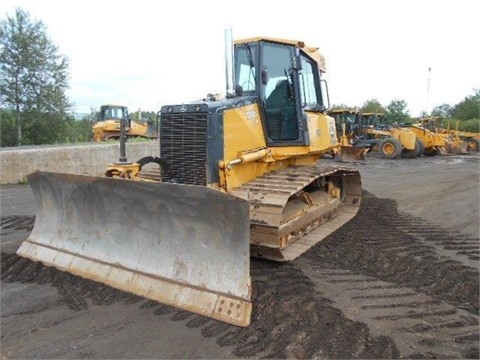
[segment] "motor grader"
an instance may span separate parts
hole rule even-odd
[[[474,132],[459,131],[457,127],[457,130],[449,130],[446,136],[452,143],[452,151],[463,154],[468,153],[473,153],[480,152],[480,133]]]
[[[427,156],[446,155],[450,153],[449,149],[451,148],[452,141],[440,133],[436,127],[431,126],[431,122],[427,121],[429,119],[425,119],[413,124],[409,126],[409,129],[416,134],[417,138],[421,141],[423,149],[423,155]]]
[[[361,203],[362,189],[360,171],[350,164],[338,163],[326,155],[339,148],[334,119],[326,115],[328,101],[326,84],[322,77],[325,70],[325,60],[315,47],[306,46],[302,41],[260,37],[234,41],[227,30],[225,51],[227,83],[225,98],[161,106],[160,157],[150,156],[128,163],[123,144],[119,161],[108,166],[105,176],[87,176],[39,171],[27,176],[38,204],[35,223],[29,238],[23,242],[17,252],[20,256],[172,306],[239,326],[250,325],[252,307],[252,290],[250,272],[250,256],[277,261],[292,261],[355,216]],[[148,166],[153,166],[157,176],[142,175]]]
[[[365,142],[370,143],[371,149],[373,150],[377,150],[383,158],[391,159],[395,159],[401,156],[407,158],[414,158],[418,156],[422,150],[421,144],[417,138],[415,133],[406,128],[393,126],[382,127],[384,128],[365,127],[358,131],[364,136],[359,142],[361,144]]]
[[[459,121],[456,122],[455,130],[450,128],[450,121],[447,122],[447,128],[440,127],[440,118],[435,116],[420,119],[419,125],[441,135],[445,139],[445,144],[444,148],[446,153],[463,154],[480,152],[480,133],[460,131],[459,129]]]
[[[337,135],[341,145],[340,149],[336,154],[339,160],[353,162],[360,160],[362,161],[366,160],[365,155],[369,150],[370,146],[364,146],[356,144],[355,143],[356,138],[355,131],[357,127],[358,116],[358,112],[354,110],[342,109],[332,109],[327,112],[327,114],[335,119],[337,130]]]
[[[99,142],[113,139],[116,140],[120,138],[120,123],[123,119],[127,119],[128,124],[126,130],[126,134],[127,138],[138,138],[138,137],[150,139],[154,139],[158,138],[157,130],[155,125],[152,121],[139,119],[135,120],[130,119],[127,106],[106,104],[101,106],[99,116],[99,120],[92,125],[93,139],[94,141]]]
[[[368,112],[364,113],[354,110],[346,110],[339,109],[335,110],[330,110],[329,114],[334,117],[337,121],[342,123],[343,131],[341,138],[342,145],[347,143],[355,149],[363,150],[364,153],[372,151],[378,151],[382,157],[389,159],[396,159],[401,155],[402,157],[411,158],[417,157],[423,149],[421,148],[421,144],[414,133],[407,128],[384,123],[386,118],[385,114],[379,113],[372,113]],[[344,130],[348,126],[348,130]]]

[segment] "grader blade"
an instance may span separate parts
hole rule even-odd
[[[335,160],[337,161],[344,162],[349,163],[347,162],[352,162],[365,161],[366,159],[365,155],[367,151],[366,148],[361,147],[345,146],[341,146],[339,150],[335,155]]]
[[[247,201],[201,186],[184,185],[42,172],[37,172],[28,176],[37,204],[35,225],[29,238],[23,242],[17,252],[21,256],[46,265],[169,305],[239,326],[249,326],[251,313],[250,247],[249,205]]]
[[[456,149],[456,153],[459,154],[468,154],[469,152],[469,146],[468,142],[463,141],[459,143]]]

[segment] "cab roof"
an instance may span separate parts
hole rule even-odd
[[[109,104],[103,104],[105,105],[101,105],[102,110],[104,108],[127,108],[127,107],[123,105]]]
[[[316,61],[319,67],[322,72],[326,72],[326,68],[325,57],[318,51],[319,47],[310,47],[306,46],[304,42],[298,40],[286,39],[267,37],[253,37],[251,38],[241,39],[233,41],[236,44],[243,44],[252,42],[263,41],[272,42],[282,44],[294,45],[295,46],[302,50],[315,61]]]

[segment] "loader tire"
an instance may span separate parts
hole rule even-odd
[[[419,147],[419,151],[417,155],[417,157],[419,157],[423,155],[425,150],[425,146],[424,142],[420,139],[417,138],[416,140],[418,143]]]
[[[480,152],[480,140],[476,138],[471,138],[467,140],[466,139],[467,145],[467,151],[470,152]]]
[[[441,152],[435,147],[429,147],[431,148],[426,148],[424,151],[424,155],[427,156],[432,157],[437,155]]]
[[[398,157],[401,153],[402,151],[402,146],[400,142],[396,139],[392,137],[391,137],[384,139],[380,142],[379,146],[379,150],[381,157],[389,159],[394,159]]]
[[[413,150],[403,150],[402,153],[402,157],[407,158],[413,158],[418,157],[421,150],[420,140],[416,138],[415,147]]]
[[[166,162],[160,158],[152,156],[147,156],[138,160],[137,162],[140,166],[140,169],[147,164],[151,163],[155,163],[163,167],[164,167],[168,166]]]

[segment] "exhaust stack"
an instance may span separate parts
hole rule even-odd
[[[224,35],[225,41],[225,54],[226,76],[226,98],[230,98],[235,96],[235,88],[234,83],[235,79],[234,68],[234,47],[232,33],[232,29],[225,29]]]

